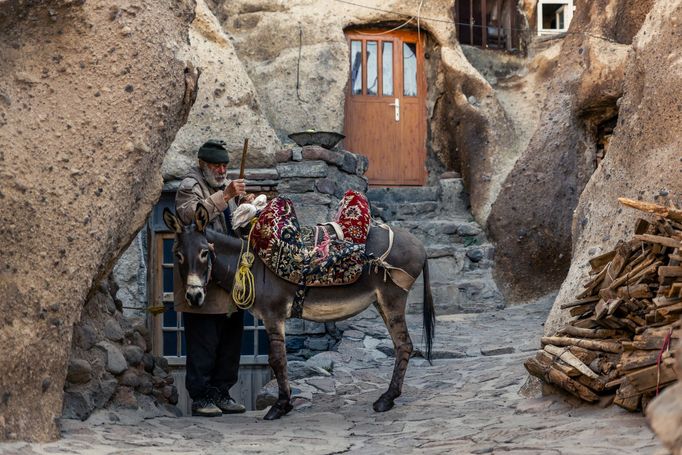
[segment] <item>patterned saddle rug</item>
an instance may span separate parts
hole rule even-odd
[[[323,225],[300,227],[291,199],[278,197],[270,201],[261,212],[251,234],[251,243],[260,258],[273,273],[290,282],[305,286],[329,286],[350,284],[358,280],[366,264],[365,245],[371,221],[369,202],[363,194],[349,189],[341,200],[334,222]]]

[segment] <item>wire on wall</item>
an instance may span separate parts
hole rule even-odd
[[[334,0],[336,2],[372,10],[388,13],[399,16],[407,17],[412,19],[417,18],[417,27],[420,28],[420,21],[428,21],[442,23],[452,24],[456,26],[463,26],[482,29],[487,27],[478,24],[457,22],[452,20],[428,17],[421,16],[420,13],[424,0],[421,0],[419,5],[417,14],[413,15],[406,13],[369,6],[346,0]],[[617,41],[608,37],[587,32],[580,32],[564,31],[559,33],[563,35],[578,35],[587,36],[615,43]],[[507,29],[524,32],[527,31],[527,28],[511,27]]]

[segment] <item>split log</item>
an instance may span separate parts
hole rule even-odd
[[[562,349],[553,345],[547,345],[543,347],[545,351],[551,354],[560,360],[577,369],[580,373],[593,379],[599,379],[599,375],[594,372],[567,349],[566,348]]]
[[[529,373],[551,384],[553,384],[585,401],[592,402],[598,401],[599,397],[587,387],[574,380],[553,366],[546,368],[534,358],[525,360],[524,365]]]
[[[657,308],[665,307],[671,305],[678,303],[681,301],[679,297],[673,297],[675,298],[667,297],[660,296],[653,299],[653,302]],[[682,283],[680,283],[680,284],[682,288]]]
[[[616,249],[616,254],[606,268],[606,273],[601,283],[600,288],[601,289],[609,288],[612,283],[621,273],[631,251],[630,246],[624,242],[619,242],[619,243]]]
[[[676,265],[678,266],[662,266],[658,268],[658,275],[661,277],[682,277],[682,266]]]
[[[550,344],[560,346],[576,346],[594,350],[615,353],[620,353],[622,350],[620,343],[614,342],[595,340],[585,340],[577,338],[561,337],[542,337],[541,342],[543,346]]]
[[[682,313],[682,302],[676,304],[660,308],[660,309],[656,310],[659,316],[666,317],[670,315]]]
[[[619,287],[616,292],[616,296],[622,299],[627,298],[633,298],[638,299],[645,298],[649,298],[654,297],[650,291],[648,284],[644,283],[640,283],[640,284],[624,286]]]
[[[561,329],[559,333],[569,335],[574,337],[585,338],[598,339],[611,338],[615,338],[623,333],[616,330],[610,329],[601,329],[581,328],[570,325],[568,325]]]
[[[625,409],[633,412],[639,409],[641,401],[642,394],[637,392],[637,390],[632,386],[628,384],[624,384],[623,385],[624,381],[622,381],[616,393],[616,396],[613,403]]]
[[[662,205],[624,198],[618,198],[619,203],[624,205],[644,212],[657,214],[658,215],[682,223],[682,210],[670,207],[666,207]]]
[[[593,272],[598,273],[614,258],[616,254],[616,249],[611,251],[595,257],[588,261],[591,266]]]
[[[656,361],[658,357],[658,351],[649,350],[641,351],[627,351],[622,354],[620,362],[617,366],[623,372],[651,366],[656,364]]]
[[[668,297],[672,298],[676,297],[678,298],[682,298],[682,283],[676,283],[672,284],[670,289],[668,293]]]
[[[593,311],[595,307],[595,303],[590,303],[582,305],[571,308],[569,312],[571,316],[576,316],[578,317],[583,316]]]
[[[608,267],[604,267],[597,276],[593,278],[584,285],[585,290],[576,297],[578,299],[583,299],[593,295],[597,289],[600,289],[600,285],[606,275]]]
[[[654,391],[657,386],[661,387],[677,380],[674,360],[671,356],[663,359],[659,365],[654,365],[638,370],[632,372],[626,375],[621,387],[625,385],[630,385],[633,389],[639,393]]]
[[[560,308],[562,309],[566,309],[586,304],[591,303],[597,302],[600,299],[599,296],[591,296],[584,299],[578,300],[577,301],[565,304],[562,304]]]
[[[682,243],[678,240],[673,239],[669,237],[645,234],[635,235],[635,239],[640,240],[645,242],[657,244],[673,248],[682,248]]]

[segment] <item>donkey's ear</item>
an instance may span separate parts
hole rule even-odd
[[[178,233],[182,232],[182,225],[180,221],[176,215],[167,208],[164,208],[163,219],[167,227],[172,231]]]
[[[198,232],[204,232],[208,224],[209,220],[209,216],[208,211],[202,204],[198,204],[195,211],[195,221],[197,228]]]

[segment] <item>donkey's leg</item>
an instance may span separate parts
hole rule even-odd
[[[376,306],[385,323],[394,344],[395,354],[395,363],[392,378],[388,389],[373,405],[373,409],[377,412],[384,412],[390,410],[394,405],[394,399],[401,395],[403,382],[409,359],[413,350],[413,345],[409,335],[405,318],[405,309],[407,296],[401,289],[400,293],[394,292],[389,292],[389,296],[379,292]]]
[[[278,419],[292,410],[293,406],[290,404],[291,392],[288,380],[286,351],[285,338],[285,320],[277,320],[271,321],[263,321],[268,334],[270,346],[269,357],[269,363],[276,376],[279,390],[279,394],[277,402],[271,407],[264,418],[266,420],[271,420]]]

